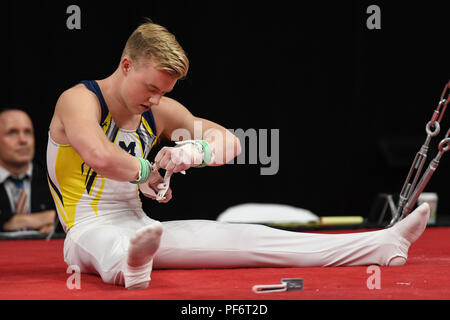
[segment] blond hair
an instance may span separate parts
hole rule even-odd
[[[186,76],[189,66],[189,62],[185,52],[174,36],[164,27],[155,23],[148,21],[137,28],[128,39],[122,54],[122,58],[126,56],[137,62],[142,62],[141,58],[151,59],[157,68],[168,72],[172,77],[180,79]]]

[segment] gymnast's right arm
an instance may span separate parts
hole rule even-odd
[[[78,86],[67,90],[58,99],[50,126],[50,136],[52,140],[59,144],[70,144],[75,151],[79,154],[85,163],[99,174],[108,178],[120,181],[134,181],[138,179],[140,168],[140,161],[123,150],[117,145],[109,141],[100,126],[101,114],[100,104],[95,96],[83,87]]]

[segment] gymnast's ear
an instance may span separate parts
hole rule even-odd
[[[133,63],[133,61],[128,56],[124,56],[121,60],[120,67],[121,72],[125,75],[127,75],[130,71],[132,67]]]

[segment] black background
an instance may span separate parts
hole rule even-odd
[[[318,215],[367,215],[376,194],[382,192],[399,193],[414,156],[425,139],[425,125],[430,119],[444,86],[450,78],[449,39],[450,22],[447,1],[268,1],[159,1],[89,2],[73,1],[18,1],[2,2],[0,22],[2,77],[1,105],[26,107],[33,119],[36,129],[37,159],[44,162],[48,127],[56,100],[64,90],[83,79],[101,79],[112,73],[118,65],[124,44],[133,30],[148,17],[172,31],[189,55],[191,65],[188,77],[179,83],[170,95],[190,109],[193,114],[217,122],[230,129],[280,129],[279,171],[276,175],[266,176],[260,174],[261,164],[236,164],[213,168],[191,169],[186,176],[177,175],[172,178],[173,200],[167,204],[144,201],[152,217],[162,220],[199,218],[213,219],[229,206],[247,202],[287,204],[308,209]],[[439,215],[450,214],[449,191],[450,155],[445,155],[426,190],[439,194]],[[81,10],[81,30],[69,30],[66,26],[67,6],[77,4]],[[381,30],[369,30],[366,25],[368,5],[377,4],[381,10]],[[443,132],[434,141],[429,157],[436,155],[436,144],[443,136]],[[450,110],[442,124],[444,132],[450,127]]]

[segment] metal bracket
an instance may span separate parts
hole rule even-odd
[[[275,292],[294,291],[298,291],[303,290],[304,284],[304,282],[302,278],[282,278],[280,284],[262,285],[255,285],[252,289],[254,293],[270,293]]]

